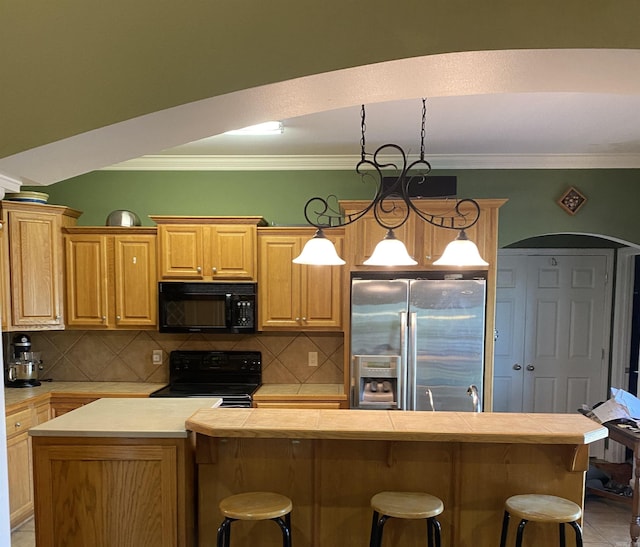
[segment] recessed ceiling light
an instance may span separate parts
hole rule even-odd
[[[225,132],[226,135],[269,135],[282,134],[284,131],[283,123],[279,121],[269,121],[263,123]]]

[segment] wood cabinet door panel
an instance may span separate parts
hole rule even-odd
[[[212,226],[211,243],[211,257],[210,272],[205,272],[206,276],[211,274],[213,278],[227,279],[250,280],[255,278],[256,244],[256,229],[252,226],[240,225]]]
[[[10,270],[12,289],[13,315],[12,320],[13,326],[54,325],[63,325],[60,280],[61,275],[59,234],[60,222],[58,215],[45,213],[33,214],[13,211],[9,213],[10,233]]]
[[[309,327],[341,327],[342,285],[342,266],[302,266],[301,287],[302,325]],[[343,255],[343,238],[329,237],[333,242],[339,255]]]
[[[259,306],[260,328],[269,327],[299,327],[300,315],[300,266],[291,262],[300,252],[300,238],[295,236],[266,236],[261,238],[260,245]]]
[[[77,235],[72,237],[67,236],[65,240],[66,258],[67,312],[67,325],[72,326],[93,326],[106,325],[108,303],[106,262],[107,264],[107,247],[105,238],[101,236]]]
[[[38,486],[36,505],[38,524],[36,531],[37,544],[42,547],[52,547],[63,544],[76,546],[153,545],[160,547],[175,547],[178,543],[178,517],[176,506],[178,498],[176,448],[172,446],[95,446],[78,444],[71,446],[45,446],[38,448],[35,457],[36,482]]]
[[[0,224],[0,315],[2,332],[7,332],[10,322],[9,314],[11,313],[10,286],[9,283],[9,246],[7,227],[6,223]]]
[[[203,226],[187,225],[158,226],[158,235],[160,239],[160,277],[164,279],[202,279],[204,264],[204,241]]]
[[[152,236],[116,236],[115,241],[115,319],[117,327],[134,326],[153,326],[157,324],[157,287],[155,249],[156,238]]]
[[[31,467],[31,453],[29,435],[25,432],[7,439],[7,458],[9,474],[9,496],[10,518],[12,528],[30,516],[33,509],[33,493]]]

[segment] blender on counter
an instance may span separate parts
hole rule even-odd
[[[21,333],[15,335],[12,343],[13,347],[13,351],[7,366],[7,373],[5,383],[6,387],[30,387],[39,386],[38,373],[42,368],[42,362],[40,358],[40,353],[31,351],[31,341],[28,335]]]

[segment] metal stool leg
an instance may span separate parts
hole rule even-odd
[[[236,519],[225,518],[218,529],[217,534],[217,547],[229,547],[230,543],[230,524]]]
[[[565,534],[565,528],[564,523],[559,523],[559,543],[560,547],[566,547]]]
[[[506,547],[506,541],[509,523],[510,517],[509,511],[505,511],[504,514],[501,534],[500,547]]]
[[[576,543],[576,547],[583,547],[583,537],[582,530],[579,524],[575,521],[569,523],[572,528],[574,529],[575,533]]]
[[[434,542],[436,547],[441,547],[441,527],[439,522],[436,517],[432,517],[427,519],[428,531],[428,547],[434,547]]]
[[[382,547],[383,528],[385,523],[389,517],[387,515],[383,515],[378,518],[376,523],[375,528],[374,538],[371,544],[372,547]]]
[[[291,547],[291,533],[290,526],[287,522],[289,519],[284,520],[280,517],[276,517],[278,518],[270,519],[277,523],[281,529],[283,537],[283,547]],[[286,515],[289,516],[289,514]]]
[[[379,514],[377,511],[373,511],[370,538],[370,547],[376,547],[377,527],[378,520],[379,518]]]
[[[516,547],[522,547],[522,542],[524,529],[528,521],[526,519],[522,519],[520,522],[517,530]]]

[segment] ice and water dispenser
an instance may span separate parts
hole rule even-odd
[[[354,367],[355,373],[354,377],[353,396],[354,407],[366,409],[399,409],[403,407],[400,403],[402,390],[401,359],[399,355],[354,355]]]

